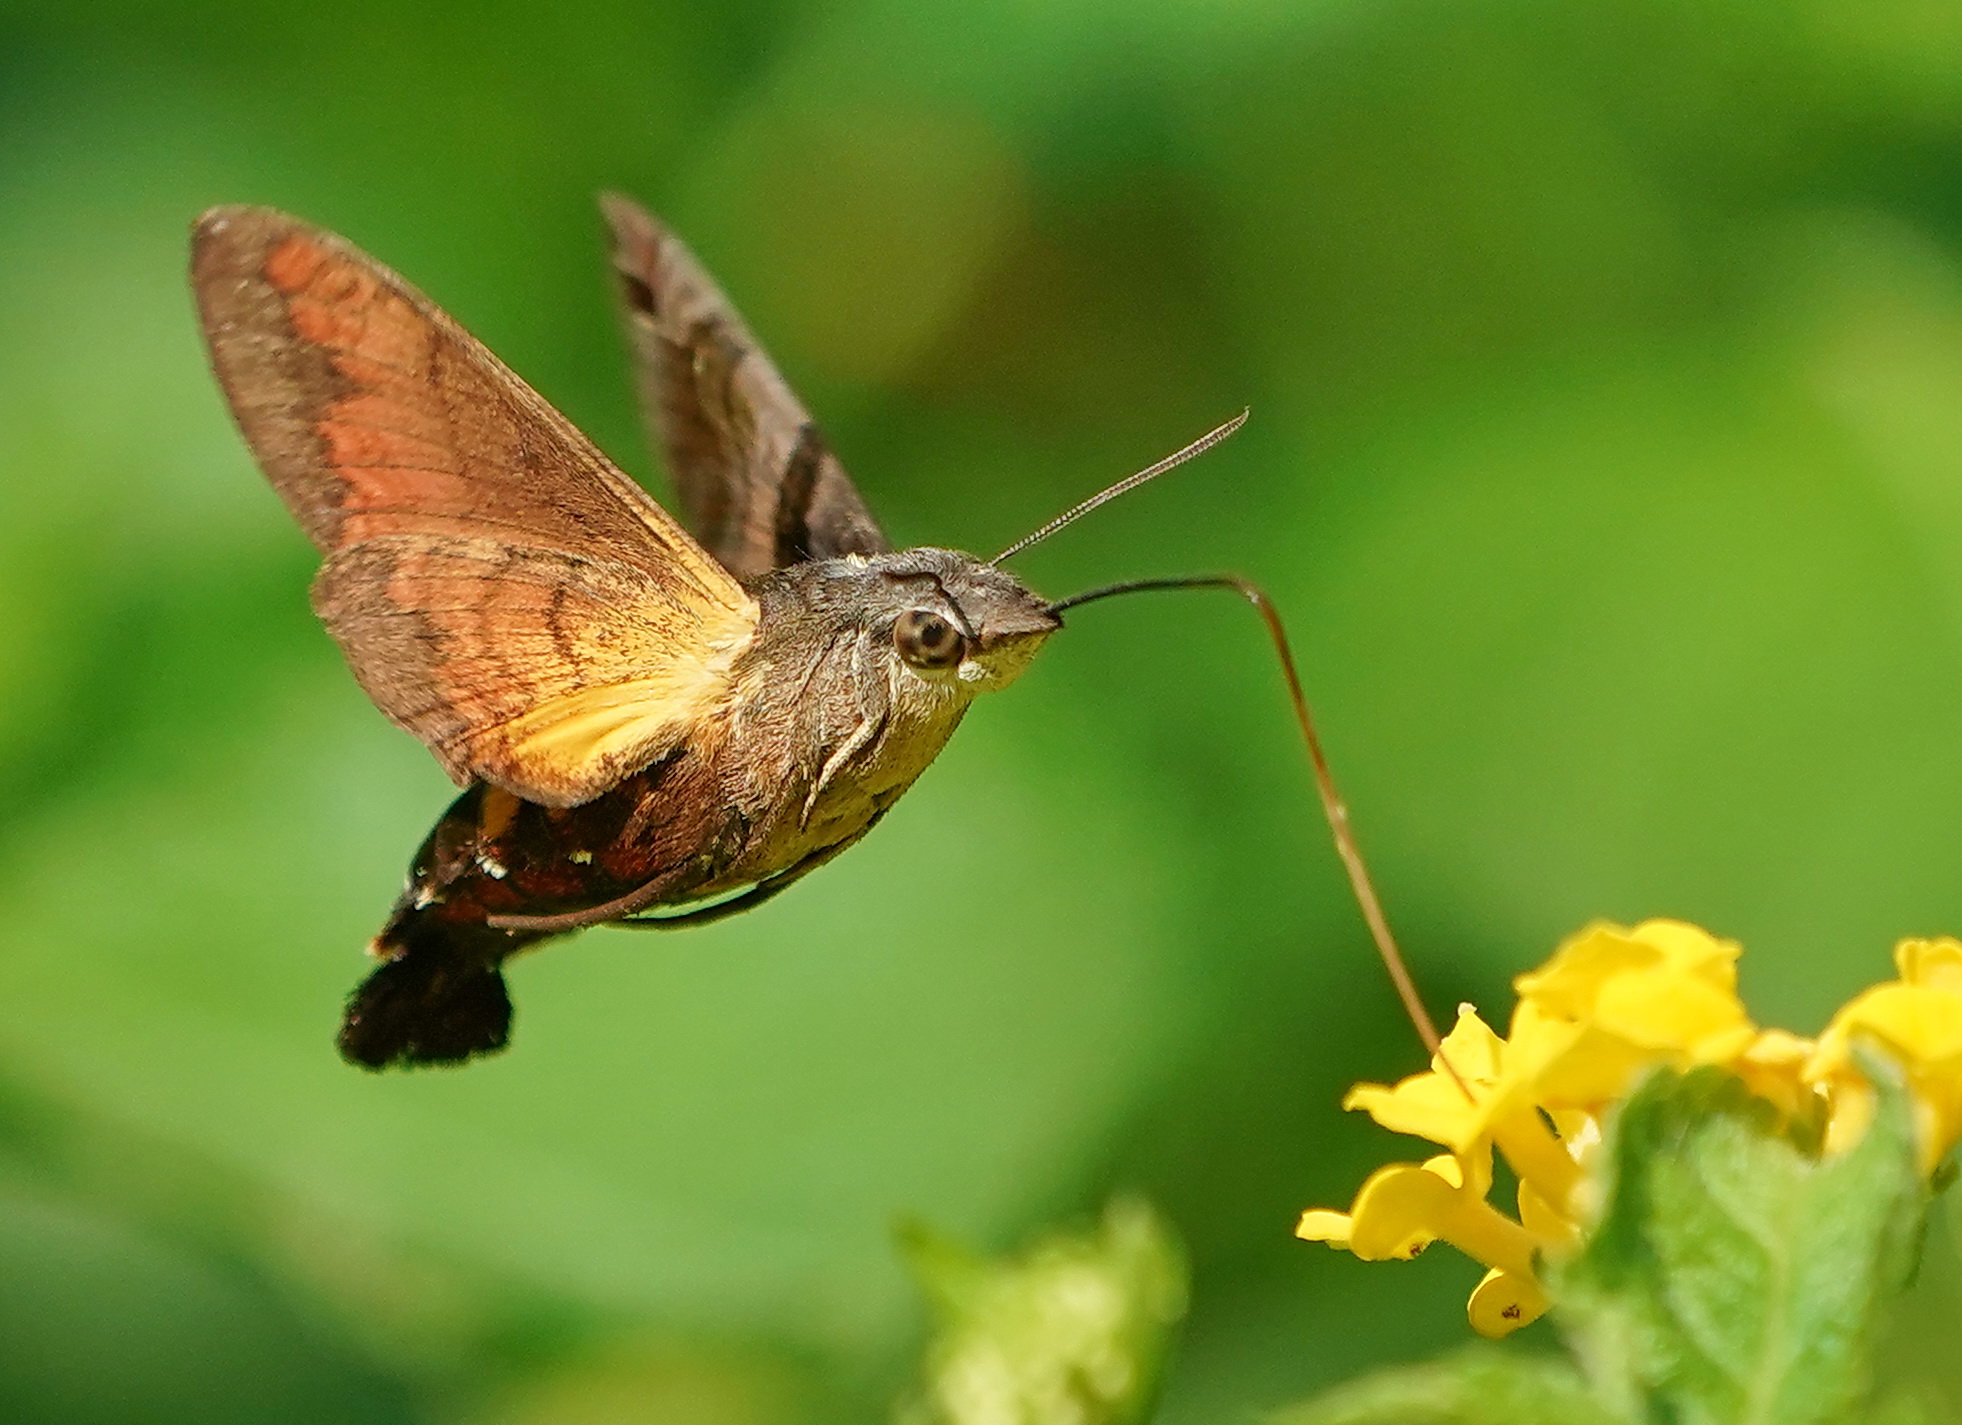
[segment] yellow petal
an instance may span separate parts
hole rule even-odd
[[[1723,1063],[1746,1051],[1756,1032],[1732,991],[1716,986],[1682,965],[1617,975],[1603,985],[1595,1006],[1594,1021],[1602,1030],[1649,1049],[1678,1052],[1693,1064]]]
[[[1661,954],[1655,947],[1636,941],[1625,928],[1606,922],[1594,922],[1562,943],[1542,968],[1514,978],[1514,988],[1522,1003],[1530,1001],[1552,1016],[1571,1020],[1586,1016],[1600,987],[1611,975],[1656,963]]]
[[[1773,1103],[1786,1119],[1798,1118],[1817,1108],[1818,1092],[1804,1081],[1804,1070],[1816,1047],[1811,1041],[1777,1028],[1759,1033],[1748,1048],[1730,1064],[1731,1069],[1742,1078],[1752,1093]]]
[[[1720,939],[1691,924],[1656,918],[1629,929],[1606,922],[1595,922],[1564,942],[1542,969],[1516,978],[1513,984],[1521,999],[1535,1001],[1550,1015],[1580,1020],[1590,1016],[1597,996],[1610,979],[1628,972],[1664,968],[1693,977],[1719,992],[1731,992],[1735,984],[1735,962],[1741,950],[1736,942]]]
[[[1522,1081],[1519,1092],[1526,1098],[1554,1110],[1574,1109],[1591,1112],[1624,1095],[1641,1072],[1665,1056],[1663,1052],[1589,1025],[1567,1025],[1559,1035],[1534,1035],[1534,1056],[1520,1055],[1519,1071]]]
[[[1504,1058],[1504,1072],[1507,1079],[1515,1082],[1532,1077],[1543,1063],[1565,1052],[1582,1031],[1577,1018],[1555,1012],[1539,999],[1523,999],[1516,1004],[1509,1026]]]
[[[1306,1211],[1297,1224],[1296,1236],[1348,1249],[1367,1261],[1416,1257],[1438,1234],[1433,1225],[1457,1212],[1456,1198],[1464,1196],[1467,1177],[1464,1165],[1451,1155],[1439,1155],[1420,1165],[1397,1162],[1376,1171],[1363,1184],[1348,1215],[1320,1208]],[[1474,1195],[1481,1197],[1490,1184],[1489,1160],[1480,1174],[1474,1163]]]
[[[1566,1208],[1580,1179],[1580,1167],[1554,1134],[1537,1108],[1528,1105],[1493,1121],[1493,1142],[1521,1181],[1529,1184],[1548,1202]]]
[[[1936,1102],[1923,1094],[1911,1093],[1917,1148],[1917,1162],[1924,1175],[1932,1172],[1962,1134],[1962,1102]],[[1875,1093],[1864,1083],[1853,1081],[1835,1087],[1824,1145],[1826,1153],[1833,1156],[1855,1147],[1863,1138],[1876,1112]]]
[[[1759,1033],[1739,1061],[1755,1069],[1771,1072],[1790,1072],[1797,1074],[1816,1047],[1813,1041],[1781,1029],[1769,1029]]]
[[[1348,1248],[1365,1261],[1413,1258],[1441,1234],[1438,1230],[1455,1211],[1460,1189],[1417,1164],[1391,1164],[1373,1173],[1360,1188],[1352,1208]]]
[[[1489,1194],[1493,1181],[1492,1152],[1489,1143],[1478,1143],[1465,1152],[1444,1155],[1428,1160],[1423,1166],[1466,1188],[1474,1197],[1483,1198]]]
[[[1903,939],[1896,947],[1895,960],[1902,982],[1927,988],[1962,994],[1962,942],[1951,936],[1931,939]]]
[[[1392,1131],[1421,1137],[1454,1149],[1474,1142],[1484,1127],[1481,1106],[1467,1097],[1460,1085],[1444,1074],[1426,1073],[1407,1078],[1392,1088],[1370,1084],[1355,1085],[1342,1101],[1344,1109],[1365,1111],[1380,1125]]]
[[[1502,1338],[1536,1319],[1546,1311],[1550,1303],[1543,1289],[1531,1275],[1523,1276],[1493,1268],[1474,1290],[1467,1304],[1468,1316],[1472,1327],[1481,1335],[1491,1339]]]
[[[1872,1089],[1857,1081],[1837,1087],[1833,1094],[1824,1143],[1824,1151],[1829,1155],[1837,1155],[1851,1149],[1862,1139],[1874,1116],[1876,1101]]]
[[[1939,1001],[1962,1001],[1962,997],[1891,982],[1861,995],[1834,1019],[1804,1070],[1804,1078],[1824,1088],[1830,1104],[1825,1145],[1828,1152],[1842,1152],[1861,1140],[1874,1112],[1874,1097],[1852,1049],[1861,1039],[1896,1060],[1904,1071],[1915,1122],[1919,1163],[1923,1173],[1931,1173],[1962,1136],[1962,1051],[1952,1009]]]
[[[1413,1256],[1432,1240],[1442,1240],[1489,1267],[1500,1267],[1530,1276],[1534,1243],[1522,1227],[1496,1210],[1473,1191],[1454,1187],[1442,1175],[1413,1164],[1393,1164],[1373,1174],[1358,1194],[1353,1207],[1349,1249],[1364,1260],[1380,1260]]]
[[[1435,1174],[1454,1188],[1463,1189],[1467,1179],[1459,1160],[1452,1154],[1434,1156],[1420,1165],[1426,1171]]]
[[[1505,1044],[1469,1004],[1460,1004],[1456,1023],[1440,1044],[1440,1054],[1433,1057],[1432,1069],[1448,1080],[1446,1065],[1470,1086],[1493,1083],[1498,1078]]]
[[[1962,994],[1901,983],[1886,983],[1863,992],[1837,1013],[1822,1036],[1806,1074],[1815,1079],[1842,1071],[1851,1061],[1851,1045],[1857,1034],[1871,1034],[1888,1045],[1911,1075],[1924,1068],[1945,1073],[1962,1058]]]
[[[1302,1214],[1296,1229],[1296,1236],[1305,1240],[1326,1242],[1333,1248],[1348,1248],[1352,1224],[1350,1215],[1324,1209],[1309,1209]]]
[[[1734,992],[1736,976],[1735,965],[1742,947],[1735,941],[1719,938],[1690,923],[1665,919],[1653,919],[1637,925],[1631,933],[1632,938],[1656,948],[1670,967],[1695,975],[1719,991]]]
[[[1962,1136],[1962,1094],[1952,1090],[1948,1094],[1917,1096],[1914,1104],[1919,1164],[1924,1176],[1932,1173]]]
[[[1531,1236],[1544,1247],[1568,1247],[1579,1239],[1579,1226],[1570,1217],[1550,1204],[1528,1183],[1520,1182],[1517,1197],[1520,1223]]]

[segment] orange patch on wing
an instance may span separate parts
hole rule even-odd
[[[264,272],[268,281],[281,292],[289,294],[301,290],[310,283],[316,271],[330,261],[324,250],[304,236],[295,234],[282,241],[267,254],[264,264]]]
[[[332,413],[334,419],[345,423],[392,431],[405,437],[448,447],[451,431],[447,417],[429,411],[425,405],[388,390],[371,388],[356,391],[335,406]],[[391,384],[400,385],[407,384],[392,380]]]
[[[315,424],[315,429],[327,440],[331,462],[338,467],[369,468],[399,467],[406,469],[454,472],[457,464],[449,444],[341,418],[346,403],[332,407],[328,416]]]
[[[470,508],[471,491],[460,465],[450,420],[431,400],[430,388],[418,377],[433,357],[434,339],[427,321],[405,300],[358,267],[330,253],[304,235],[292,235],[270,250],[262,267],[266,278],[285,298],[288,317],[300,337],[321,347],[353,391],[326,409],[312,427],[324,444],[327,463],[343,481],[338,503],[348,518],[341,524],[342,545],[379,534],[408,532],[451,533],[459,527],[453,512]]]
[[[339,356],[359,357],[400,374],[417,372],[426,362],[432,349],[426,322],[400,297],[386,291],[374,277],[344,260],[333,257],[304,236],[293,235],[269,252],[263,268],[268,281],[287,298],[287,312],[298,334]]]
[[[457,519],[444,513],[443,506],[460,504],[467,497],[468,485],[460,475],[414,467],[389,466],[351,466],[338,469],[347,484],[341,507],[350,518],[368,517],[374,524],[375,532],[408,532],[409,527],[392,522],[398,519],[426,518],[436,522],[427,532],[456,531]],[[353,534],[344,523],[343,538],[353,543]]]

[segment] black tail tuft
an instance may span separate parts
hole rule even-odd
[[[425,949],[404,954],[379,966],[356,990],[350,999],[337,1040],[341,1054],[351,1063],[375,1070],[396,1066],[456,1063],[505,1048],[513,1011],[496,959],[480,955],[431,953]]]

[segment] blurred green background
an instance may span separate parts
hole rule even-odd
[[[209,203],[275,203],[347,234],[427,290],[635,472],[650,479],[603,275],[593,193],[617,186],[667,215],[724,280],[899,539],[987,551],[1250,403],[1254,421],[1226,448],[1026,556],[1020,572],[1053,595],[1127,575],[1235,569],[1268,583],[1288,616],[1359,827],[1433,1005],[1508,1008],[1507,981],[1590,916],[1680,915],[1746,941],[1745,993],[1760,1019],[1807,1031],[1887,965],[1897,935],[1962,930],[1962,15],[1953,0],[1617,0],[1569,8],[1494,0],[1027,0],[169,7],[0,4],[0,1417],[12,1422],[696,1422],[759,1425],[878,1419],[909,1376],[924,1320],[889,1240],[901,1212],[997,1248],[1133,1187],[1165,1208],[1192,1251],[1195,1307],[1160,1412],[1173,1425],[1240,1419],[1372,1363],[1420,1357],[1463,1338],[1464,1259],[1372,1267],[1290,1238],[1301,1206],[1343,1203],[1367,1167],[1406,1148],[1336,1109],[1344,1085],[1419,1065],[1338,875],[1258,624],[1223,596],[1162,597],[1083,610],[1014,692],[987,704],[867,845],[758,914],[672,940],[598,931],[516,967],[517,1050],[459,1073],[358,1075],[329,1046],[340,998],[448,784],[425,753],[370,709],[305,607],[313,555],[254,470],[205,371],[182,275],[186,224]],[[1931,1272],[1894,1368],[1960,1394],[1952,1331],[1962,1309],[1951,1268]]]

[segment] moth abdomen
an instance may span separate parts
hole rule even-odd
[[[344,1058],[369,1069],[459,1062],[504,1048],[508,1040],[513,1010],[500,968],[504,957],[535,936],[518,936],[483,924],[439,919],[422,910],[404,909],[391,919],[376,947],[389,957],[351,995],[336,1041]]]

